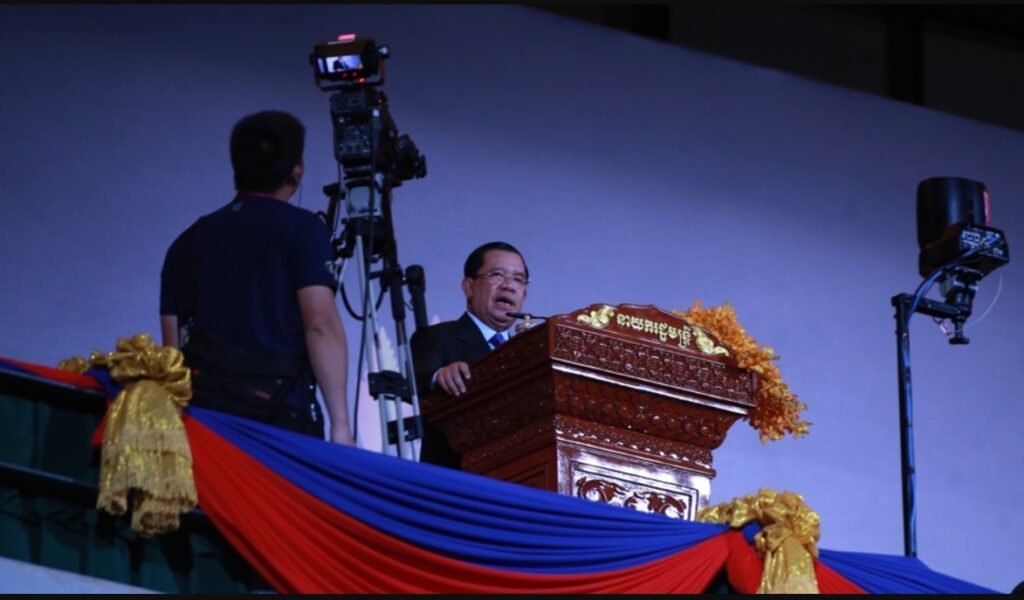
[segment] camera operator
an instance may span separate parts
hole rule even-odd
[[[323,439],[325,422],[314,392],[319,382],[331,420],[330,440],[341,444],[355,445],[349,425],[346,395],[347,373],[347,340],[333,296],[336,285],[328,227],[312,213],[287,203],[302,181],[305,128],[297,118],[282,111],[265,111],[243,117],[231,131],[230,152],[237,195],[227,205],[195,221],[168,249],[162,271],[160,307],[163,344],[182,348],[186,362],[193,371],[193,405],[228,412]]]

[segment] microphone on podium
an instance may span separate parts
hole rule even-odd
[[[529,313],[515,312],[506,312],[506,316],[514,318],[528,320],[539,319],[544,320],[548,317],[533,315]]]
[[[546,320],[548,317],[533,315],[529,313],[517,312],[506,312],[507,316],[522,320],[516,324],[515,331],[517,334],[536,325],[534,322],[535,319]]]

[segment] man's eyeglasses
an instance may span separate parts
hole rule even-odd
[[[475,279],[483,278],[487,280],[490,285],[495,286],[502,284],[504,282],[510,282],[517,287],[525,287],[530,283],[525,274],[519,273],[508,274],[502,271],[496,270],[483,274],[479,274],[474,277]]]

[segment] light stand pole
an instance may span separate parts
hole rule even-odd
[[[915,303],[915,296],[910,294],[900,294],[892,297],[892,303],[895,308],[899,389],[899,400],[903,521],[904,552],[906,556],[917,557],[916,531],[915,466],[913,437],[912,388],[910,365],[910,350],[909,327],[910,317],[916,312],[939,318],[955,320],[964,319],[969,315],[970,309],[921,298]]]

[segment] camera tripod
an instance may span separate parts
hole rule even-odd
[[[422,438],[423,430],[412,360],[405,324],[405,303],[402,292],[403,284],[409,286],[417,328],[427,324],[424,296],[424,276],[422,266],[412,265],[403,273],[398,261],[391,214],[391,186],[383,177],[376,176],[370,180],[346,180],[344,191],[339,183],[326,185],[323,192],[329,196],[327,219],[332,231],[332,243],[336,255],[344,261],[337,273],[338,289],[351,315],[362,322],[358,363],[360,374],[365,363],[370,394],[377,400],[380,413],[382,452],[403,458],[417,459],[415,441]],[[382,343],[377,311],[385,293],[389,295],[395,330],[395,361]],[[357,313],[350,305],[341,283],[347,259],[354,259],[358,276],[361,312]],[[412,415],[402,418],[403,401],[412,407]],[[337,207],[343,199],[345,205],[344,218]],[[371,270],[375,262],[383,263],[378,271]]]

